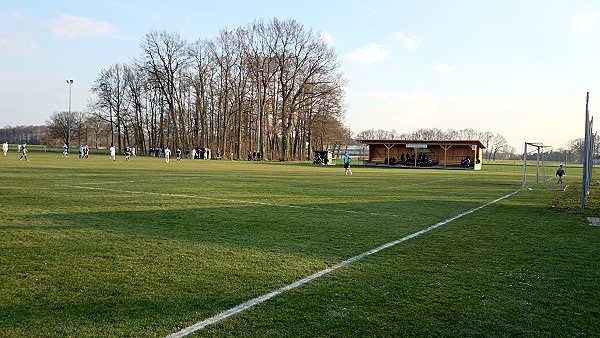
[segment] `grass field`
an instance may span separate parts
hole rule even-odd
[[[556,189],[554,182],[529,186],[521,191],[522,167],[483,164],[483,171],[398,169],[353,166],[354,176],[345,177],[341,166],[315,166],[304,163],[270,163],[186,160],[167,164],[156,158],[109,161],[107,156],[93,156],[87,161],[54,153],[30,152],[30,161],[19,161],[16,152],[0,160],[2,175],[0,222],[0,337],[163,337],[373,249],[443,222],[439,227],[355,261],[191,334],[200,337],[398,337],[402,336],[559,337],[597,336],[600,329],[600,227],[589,226],[585,216],[599,216],[593,207],[584,216],[574,212],[582,169],[567,168],[567,192]],[[528,183],[535,182],[534,170],[529,171]]]

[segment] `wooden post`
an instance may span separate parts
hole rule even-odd
[[[390,144],[384,144],[385,148],[386,146],[386,150],[387,154],[386,152],[387,163],[388,167],[390,164],[390,149],[393,148],[394,144],[388,145]],[[384,160],[385,162],[385,159]]]
[[[444,168],[446,168],[447,164],[447,150],[448,150],[453,146],[451,145],[440,145],[441,147],[444,151]]]

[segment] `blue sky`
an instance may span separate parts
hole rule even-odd
[[[590,92],[590,109],[593,116],[595,103],[600,101],[600,1],[431,0],[415,1],[309,0],[300,2],[274,1],[166,1],[0,0],[0,125],[44,124],[52,113],[67,110],[69,89],[65,79],[72,79],[72,110],[84,111],[91,96],[89,90],[100,71],[117,62],[124,63],[141,54],[139,44],[145,34],[154,30],[176,32],[189,41],[215,37],[221,29],[241,27],[258,19],[294,19],[322,34],[338,52],[344,76],[348,79],[346,123],[356,132],[372,128],[408,132],[421,128],[458,129],[469,128],[503,134],[511,145],[520,153],[524,141],[539,142],[558,148],[566,147],[568,141],[583,136],[586,92]]]

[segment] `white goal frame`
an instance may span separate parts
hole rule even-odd
[[[550,148],[550,151],[552,151],[552,146],[547,146],[540,142],[524,142],[523,161],[523,168],[522,189],[526,188],[525,187],[526,183],[527,157],[528,153],[527,149],[529,145],[536,148],[537,155],[536,172],[536,184],[540,183],[539,173],[540,169],[540,158],[542,151],[546,148]],[[544,182],[546,181],[545,172],[545,161],[542,159],[541,163],[542,167],[542,176],[543,174],[542,181]]]

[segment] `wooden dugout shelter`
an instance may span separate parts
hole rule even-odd
[[[470,160],[470,165],[465,168],[475,170],[481,170],[482,164],[482,157],[484,146],[479,140],[458,140],[438,141],[416,140],[360,140],[368,147],[369,151],[368,159],[364,162],[368,164],[380,164],[392,166],[404,166],[399,159],[408,156],[418,159],[420,155],[429,161],[428,165],[419,164],[418,161],[411,162],[411,166],[424,166],[450,168],[461,168],[461,162],[468,157]],[[395,164],[390,164],[395,162],[392,159],[396,160]]]

